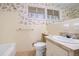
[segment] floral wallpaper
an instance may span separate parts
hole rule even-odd
[[[4,12],[8,11],[6,12],[10,12],[14,11],[18,12],[18,16],[19,16],[23,19],[19,20],[18,24],[26,26],[27,25],[32,25],[32,24],[36,25],[45,24],[45,21],[43,20],[37,20],[28,18],[28,14],[27,9],[28,11],[27,6],[27,4],[25,3],[0,3],[0,11]],[[20,30],[23,31],[21,30],[25,31],[28,29],[18,28],[15,30]],[[30,29],[28,30],[32,30],[34,29]]]
[[[23,19],[18,22],[21,24],[30,24],[31,22],[31,20],[27,19],[27,13],[26,4],[22,3],[0,3],[0,11],[4,12],[7,11],[7,12],[16,11],[20,14],[17,15],[19,16]],[[27,23],[28,20],[29,23]],[[24,20],[25,20],[25,21],[24,22]]]
[[[19,8],[24,7],[20,4],[18,3],[14,4],[16,3],[0,3],[0,11],[11,11],[19,9]]]
[[[62,13],[63,15],[62,16],[64,20],[67,19],[79,18],[79,7],[76,6],[72,8],[66,8]]]
[[[36,24],[34,25],[46,24],[50,24],[56,22],[54,21],[45,19],[31,18],[28,17],[28,13],[27,9],[28,11],[27,4],[25,3],[0,3],[0,11],[4,11],[2,12],[6,11],[10,11],[9,12],[13,11],[17,11],[19,13],[18,16],[19,16],[23,19],[18,22],[21,24],[25,25],[29,25]],[[48,5],[45,3],[38,3],[34,4],[39,6],[40,5],[43,6],[41,5],[46,6]],[[33,4],[35,3],[31,3],[31,5]],[[57,21],[57,20],[56,19],[56,21]]]
[[[48,22],[48,19],[46,23],[46,19],[45,21],[43,20],[37,20],[30,18],[28,18],[27,8],[26,4],[27,5],[26,3],[0,3],[0,11],[4,11],[2,12],[6,11],[11,12],[12,11],[16,11],[20,14],[17,15],[19,16],[23,19],[18,22],[21,24],[27,25],[36,24],[36,25],[43,24],[50,24],[51,22]],[[65,8],[67,9],[63,10],[62,15],[63,20],[75,18],[78,18],[79,16],[79,7],[78,6],[71,8]],[[45,4],[42,3],[41,5],[47,6],[47,4],[43,3]],[[40,5],[40,3],[37,4]],[[54,22],[55,21],[52,22],[53,24]],[[37,5],[36,3],[35,5]]]
[[[19,20],[19,24],[24,25],[29,25],[36,24],[34,25],[47,24],[51,24],[56,22],[56,21],[59,22],[56,20],[54,21],[48,20],[43,19],[43,20],[36,19],[28,18],[28,8],[26,3],[0,3],[0,11],[5,12],[5,11],[9,12],[16,11],[18,12],[18,16],[19,16],[23,19]],[[75,7],[71,8],[65,8],[67,9],[63,10],[62,15],[63,20],[71,19],[75,18],[79,18],[79,7]],[[41,5],[47,6],[47,4],[43,4]],[[40,5],[40,4],[41,3],[37,4]],[[19,30],[21,29],[20,27]]]

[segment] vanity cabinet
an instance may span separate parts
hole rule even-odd
[[[47,50],[46,55],[49,56],[67,56],[68,55],[68,51],[67,51],[60,47],[51,42],[52,41],[46,40],[47,46]]]
[[[74,42],[76,43],[70,43],[66,42],[66,41],[70,40],[63,37],[60,38],[60,36],[56,36],[48,35],[49,36],[45,36],[46,44],[47,48],[46,51],[46,55],[49,56],[79,56],[79,45],[78,40],[76,41],[76,39],[73,39],[68,42],[72,41],[70,42]],[[63,40],[64,40],[65,38],[65,41],[60,41]],[[60,40],[59,41],[59,39],[60,39]],[[75,41],[73,41],[73,40],[74,40]]]

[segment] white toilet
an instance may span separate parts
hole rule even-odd
[[[34,46],[36,49],[36,56],[44,56],[45,54],[44,55],[46,47],[46,43],[42,42],[38,42],[34,44]]]

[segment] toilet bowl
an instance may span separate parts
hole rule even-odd
[[[46,47],[46,43],[42,42],[38,42],[34,44],[34,46],[36,50],[36,56],[44,56],[45,55]]]

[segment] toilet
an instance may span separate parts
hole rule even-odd
[[[46,48],[46,43],[42,42],[38,42],[34,44],[34,46],[36,50],[36,56],[45,56]]]

